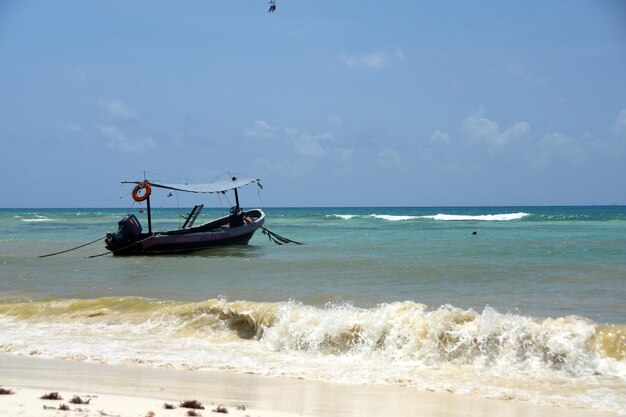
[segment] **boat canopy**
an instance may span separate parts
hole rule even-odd
[[[193,193],[217,193],[239,188],[255,182],[259,183],[260,179],[254,178],[243,178],[233,177],[229,179],[220,179],[206,183],[180,183],[154,182],[151,180],[147,180],[150,186],[160,188]],[[139,184],[144,181],[122,181],[122,183]]]

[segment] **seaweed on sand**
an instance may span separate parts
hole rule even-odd
[[[221,405],[220,404],[217,408],[212,410],[212,412],[219,413],[229,414],[227,408]]]
[[[64,400],[58,392],[51,392],[43,395],[40,399],[47,400]]]
[[[89,405],[91,398],[87,399],[89,400],[84,400],[79,396],[75,395],[70,401],[69,399],[69,403],[76,404]]]
[[[204,409],[204,407],[201,403],[196,400],[186,400],[188,401],[184,401],[179,404],[179,407],[183,408],[198,409]]]

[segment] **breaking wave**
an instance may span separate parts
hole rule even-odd
[[[506,221],[519,220],[526,217],[531,215],[529,213],[521,212],[516,213],[502,214],[471,215],[463,215],[443,214],[439,214],[432,216],[423,216],[426,218],[430,218],[435,220],[450,221]]]
[[[425,305],[409,301],[382,304],[372,308],[361,308],[350,305],[309,306],[296,302],[269,303],[215,299],[199,302],[160,301],[134,297],[20,302],[0,303],[0,352],[122,364],[138,364],[193,369],[217,369],[352,383],[401,384],[419,388],[499,398],[503,396],[542,403],[582,407],[596,407],[601,398],[606,411],[626,412],[626,326],[603,326],[578,316],[540,319],[501,313],[487,306],[481,313],[446,305],[430,311]]]
[[[367,218],[391,221],[402,221],[424,219],[428,219],[442,221],[509,221],[518,220],[530,216],[531,213],[519,212],[517,213],[493,214],[473,215],[442,214],[418,216],[406,215],[395,215],[373,214],[366,215],[344,214],[334,214],[326,216],[345,220],[358,219],[369,219]]]
[[[332,214],[334,215],[329,215],[325,217],[334,217],[339,218],[345,220],[349,220],[355,217],[357,217],[357,215],[345,214]]]
[[[26,222],[53,222],[57,220],[43,216],[37,215],[33,218],[20,218],[21,221]]]
[[[345,220],[358,219],[374,219],[392,221],[401,221],[417,219],[424,218],[423,216],[395,215],[387,215],[371,214],[367,215],[345,214],[334,214],[325,216],[328,218],[337,218]]]
[[[418,219],[423,218],[423,216],[396,215],[386,215],[372,214],[366,215],[344,214],[332,214],[325,217],[332,217],[341,219],[345,220],[358,219],[375,219],[393,221],[400,221]]]
[[[420,216],[398,215],[385,215],[371,214],[373,215],[368,216],[375,219],[379,219],[391,221],[403,221],[416,219],[420,218]]]

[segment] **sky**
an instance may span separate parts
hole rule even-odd
[[[621,0],[470,1],[277,0],[276,13],[267,13],[267,0],[122,1],[118,0],[0,0],[0,177],[3,181],[0,208],[72,207],[126,207],[131,187],[119,183],[125,179],[156,178],[207,180],[230,174],[261,178],[264,188],[260,195],[264,207],[593,205],[626,204],[626,2]],[[242,201],[242,206],[258,206],[257,189],[246,191],[253,201]]]

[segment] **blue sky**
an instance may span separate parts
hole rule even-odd
[[[264,206],[381,206],[626,204],[626,1],[462,1],[278,0],[276,13],[268,15],[266,0],[204,1],[34,1],[0,0],[0,174],[4,182],[0,207],[110,207],[130,204],[118,198],[131,192],[118,181],[141,176],[143,171],[180,178],[213,178],[229,172],[262,178]]]

